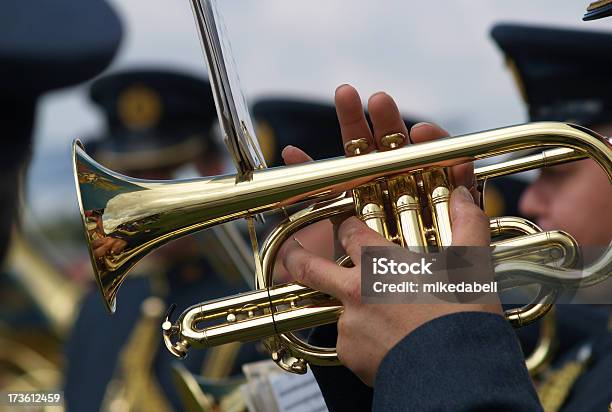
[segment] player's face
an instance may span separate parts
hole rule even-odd
[[[525,190],[520,201],[520,207],[521,213],[535,219],[536,223],[544,230],[564,230],[574,236],[580,245],[601,246],[607,246],[612,239],[612,186],[603,170],[591,159],[543,169],[537,180]]]

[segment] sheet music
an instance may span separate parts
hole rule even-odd
[[[320,390],[314,376],[310,370],[304,375],[293,374],[283,371],[272,361],[267,360],[243,365],[243,370],[248,382],[242,386],[241,390],[247,406],[250,412],[328,412],[327,408]]]
[[[324,400],[318,385],[310,369],[305,375],[290,374],[285,372],[267,376],[276,400],[279,412],[326,412],[327,410]]]

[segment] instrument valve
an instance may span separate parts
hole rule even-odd
[[[406,140],[405,134],[399,133],[394,133],[386,135],[381,138],[381,145],[387,149],[392,150],[401,147]]]
[[[369,143],[367,139],[363,138],[351,140],[345,143],[344,147],[347,153],[351,156],[356,156],[364,153],[369,147]]]

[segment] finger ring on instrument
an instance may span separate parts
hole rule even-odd
[[[367,139],[363,138],[358,138],[360,139],[355,139],[347,141],[344,145],[346,152],[350,155],[357,155],[361,154],[369,147],[369,143]]]
[[[393,133],[383,136],[381,139],[381,145],[388,149],[394,149],[400,147],[406,140],[406,136],[402,133]]]

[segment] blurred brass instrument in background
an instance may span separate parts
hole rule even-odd
[[[73,324],[77,311],[77,307],[83,291],[61,273],[51,264],[28,242],[20,231],[15,228],[11,237],[11,245],[7,257],[7,266],[24,289],[36,304],[57,337],[65,338]]]
[[[186,356],[189,347],[204,348],[231,342],[264,339],[275,361],[285,370],[304,374],[308,363],[319,365],[338,364],[336,348],[320,348],[304,342],[292,332],[336,321],[342,311],[342,305],[334,298],[296,283],[273,285],[273,273],[276,256],[282,243],[303,227],[327,218],[355,215],[390,240],[405,247],[443,248],[450,245],[452,237],[448,198],[453,188],[450,166],[528,149],[547,149],[540,153],[475,169],[477,186],[482,188],[488,179],[586,158],[595,159],[612,181],[612,150],[608,141],[594,132],[579,126],[550,122],[526,124],[454,137],[403,147],[392,136],[382,143],[387,146],[385,151],[360,155],[357,149],[351,157],[322,160],[294,166],[266,169],[246,112],[240,113],[238,91],[227,72],[227,51],[220,40],[215,20],[216,10],[210,0],[191,0],[205,52],[221,125],[229,149],[237,168],[238,174],[168,182],[139,180],[120,175],[101,166],[88,156],[80,142],[74,143],[74,170],[79,202],[96,279],[109,310],[114,311],[117,292],[128,272],[142,257],[167,242],[194,232],[237,219],[246,218],[252,231],[253,216],[303,202],[312,202],[308,207],[290,216],[272,232],[260,248],[252,235],[255,264],[255,291],[192,306],[173,323],[169,312],[163,325],[164,340],[169,350],[178,357]],[[570,288],[579,284],[600,282],[609,276],[611,262],[610,250],[580,276],[570,270],[576,259],[577,245],[572,236],[560,231],[543,232],[531,222],[514,216],[491,219],[491,235],[507,237],[491,246],[497,274],[520,270],[554,279]],[[515,328],[531,323],[547,313],[555,301],[555,291],[542,287],[532,304],[505,312],[507,318]],[[555,267],[549,265],[552,255],[561,256]],[[345,265],[349,263],[346,257],[338,262]]]
[[[0,391],[47,391],[60,389],[62,382],[62,356],[60,344],[66,339],[75,319],[82,291],[51,264],[24,235],[20,230],[15,228],[11,237],[11,242],[6,261],[6,275],[14,277],[15,282],[31,300],[39,313],[43,316],[48,329],[29,331],[27,325],[13,325],[0,323]]]

